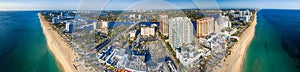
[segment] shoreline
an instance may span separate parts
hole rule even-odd
[[[252,24],[251,22],[252,27],[250,28],[254,28],[253,29],[251,33],[252,33],[250,37],[251,37],[251,40],[248,41],[246,45],[245,51],[243,52],[243,56],[241,61],[242,63],[240,65],[239,71],[242,71],[244,66],[245,59],[247,54],[248,49],[255,35],[255,30],[257,23],[257,12],[259,11],[256,11],[254,17]],[[245,44],[244,43],[244,45],[245,45]],[[240,62],[240,61],[239,60],[239,62]]]
[[[42,13],[38,13],[39,18],[40,20],[41,26],[43,30],[43,34],[44,34],[46,39],[48,48],[54,56],[58,64],[61,69],[61,71],[66,72],[77,72],[76,68],[72,65],[76,64],[72,61],[75,59],[75,55],[73,53],[71,49],[68,45],[60,36],[57,32],[58,31],[53,30],[49,22],[45,20],[45,18],[40,14]]]
[[[226,60],[221,63],[221,68],[219,68],[216,70],[214,71],[219,72],[233,72],[237,71],[241,72],[243,68],[244,63],[246,54],[247,54],[247,51],[253,39],[255,34],[255,30],[257,23],[257,12],[258,12],[257,10],[254,14],[254,18],[251,24],[242,34],[240,37],[240,41],[239,41],[234,45],[230,55],[229,54],[227,58],[224,59]]]

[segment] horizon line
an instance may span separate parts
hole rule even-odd
[[[62,10],[60,11],[67,10],[77,10],[75,9],[0,9],[0,11],[45,11],[49,10],[47,11],[52,10],[56,11],[59,10],[57,11]],[[221,10],[222,9],[274,9],[289,10],[300,10],[300,8],[217,8]],[[131,9],[134,10],[175,10],[173,9]],[[181,8],[184,9],[191,9],[206,10],[217,10],[212,8],[211,9],[207,8],[208,9],[202,8],[203,9],[195,8]],[[101,9],[104,10],[126,10],[124,9]],[[100,10],[98,9],[89,9],[92,10]],[[84,10],[83,8],[82,10]]]

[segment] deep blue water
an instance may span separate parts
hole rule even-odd
[[[48,51],[46,40],[43,34],[39,19],[36,12],[17,11],[13,12],[7,11],[0,11],[0,64],[0,72],[56,72],[60,71],[60,70],[55,60],[55,59],[49,50]]]
[[[259,11],[257,15],[258,15],[258,23],[256,27],[255,36],[250,45],[247,52],[246,58],[244,64],[244,70],[242,71],[249,72],[300,72],[300,67],[299,69],[300,63],[300,14],[300,10],[278,10],[264,9],[260,11]]]

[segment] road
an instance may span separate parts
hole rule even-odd
[[[172,60],[173,61],[177,61],[175,57],[173,57],[172,53],[168,50],[166,50],[168,55]],[[178,72],[183,72],[185,71],[181,71],[180,66],[177,62],[174,62],[174,63],[176,67]],[[167,49],[166,43],[165,45],[164,41],[161,39],[160,35],[159,37],[157,32],[156,36],[157,34],[158,38]]]

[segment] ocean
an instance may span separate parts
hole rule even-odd
[[[243,70],[245,72],[300,72],[300,18],[300,10],[282,10],[268,9],[264,9],[260,11],[259,11],[257,17],[258,15],[258,23],[256,27],[255,36],[250,45],[247,52]]]
[[[54,57],[51,53],[49,49],[47,47],[47,43],[43,33],[42,30],[37,13],[38,12],[30,11],[0,11],[0,72],[57,72],[61,71]]]

